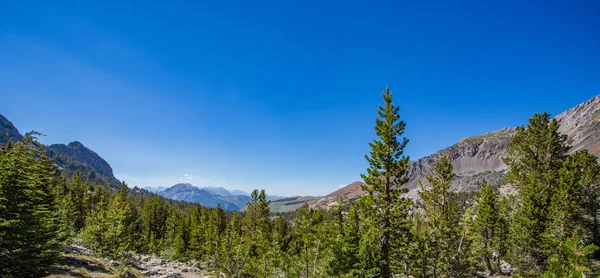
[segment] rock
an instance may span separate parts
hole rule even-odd
[[[78,245],[77,245],[74,244],[67,247],[66,250],[67,253],[81,253],[88,256],[90,256],[94,253],[91,250],[85,247]]]

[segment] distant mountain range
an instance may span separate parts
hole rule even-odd
[[[75,141],[67,145],[61,144],[55,144],[47,146],[46,154],[54,160],[55,164],[61,168],[66,176],[70,177],[78,171],[84,179],[100,184],[106,185],[112,188],[116,188],[121,182],[115,178],[111,166],[102,158],[98,154],[84,146],[82,143]],[[6,145],[8,140],[15,141],[23,140],[23,136],[13,124],[13,123],[0,114],[0,146]]]
[[[200,188],[187,183],[179,183],[163,190],[154,192],[157,194],[166,198],[198,203],[204,206],[211,207],[215,207],[219,205],[224,209],[238,211],[243,209],[246,207],[246,203],[251,200],[250,196],[247,192],[239,190],[234,190],[230,191],[222,187],[204,187]],[[238,195],[234,195],[234,193],[242,193]]]

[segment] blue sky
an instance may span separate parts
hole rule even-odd
[[[117,177],[132,185],[168,186],[178,182],[246,189],[265,188],[268,193],[280,195],[325,195],[343,184],[359,180],[366,167],[364,156],[369,150],[368,142],[374,139],[374,120],[383,89],[389,84],[407,127],[406,136],[411,140],[405,152],[415,160],[470,136],[525,123],[534,112],[546,111],[555,115],[600,93],[600,4],[596,1],[437,1],[341,1],[337,2],[315,1],[207,1],[170,1],[159,4],[123,1],[101,1],[51,2],[6,1],[0,13],[0,113],[11,119],[22,132],[34,129],[46,134],[43,143],[66,143],[77,140],[99,153],[111,164]]]

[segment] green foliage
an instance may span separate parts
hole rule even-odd
[[[474,246],[477,256],[484,262],[488,275],[493,275],[494,271],[492,265],[493,254],[498,252],[498,246],[496,246],[497,241],[500,212],[498,207],[499,203],[498,196],[499,195],[496,189],[484,183],[481,188],[481,196],[479,199],[477,206],[477,211],[473,225],[474,241],[475,241]]]
[[[167,222],[169,215],[169,208],[162,197],[149,197],[144,203],[142,213],[143,226],[145,234],[144,237],[147,243],[147,248],[150,253],[159,254],[164,246],[167,229]]]
[[[247,215],[245,218],[244,233],[246,234],[248,246],[247,253],[248,251],[247,260],[244,269],[246,273],[254,273],[260,276],[269,276],[273,269],[269,262],[271,250],[269,247],[271,240],[271,235],[272,224],[269,218],[270,216],[269,203],[266,199],[266,194],[264,190],[255,190],[251,193],[252,201],[247,204]]]
[[[408,142],[407,138],[398,139],[404,133],[405,123],[400,120],[399,109],[392,101],[392,93],[387,87],[382,96],[385,104],[378,107],[378,116],[375,121],[375,129],[378,139],[368,144],[371,148],[370,155],[365,156],[369,166],[367,173],[360,176],[364,179],[363,189],[369,192],[369,201],[373,207],[369,215],[372,219],[371,226],[366,230],[365,237],[362,241],[365,252],[373,252],[372,255],[364,253],[365,258],[367,258],[369,270],[383,277],[389,277],[394,272],[401,271],[406,264],[406,249],[408,244],[410,227],[408,214],[408,210],[412,203],[409,199],[400,196],[408,190],[399,188],[408,181],[404,175],[408,165],[409,158],[404,155],[404,148]],[[365,246],[378,243],[379,246]]]
[[[548,270],[544,273],[543,277],[567,277],[572,278],[587,277],[591,270],[591,258],[593,254],[599,248],[593,245],[585,245],[579,236],[575,232],[571,237],[566,238],[564,242],[560,244],[560,255],[555,255],[549,258]]]
[[[538,275],[542,273],[545,267],[551,251],[549,247],[552,246],[544,235],[552,220],[549,216],[551,202],[556,191],[559,186],[559,170],[566,158],[570,147],[567,143],[567,137],[558,131],[559,125],[555,119],[551,119],[547,113],[536,114],[530,119],[528,127],[519,127],[515,136],[510,143],[508,150],[508,156],[505,161],[509,168],[506,178],[506,182],[515,185],[519,190],[520,204],[514,216],[511,234],[514,263],[527,275]]]
[[[426,177],[426,178],[431,187],[427,187],[421,183],[421,187],[418,193],[421,198],[423,203],[422,207],[424,216],[423,223],[424,226],[421,232],[425,234],[421,236],[424,239],[429,251],[427,258],[430,262],[424,264],[430,264],[432,269],[430,275],[434,277],[445,276],[453,276],[452,273],[458,271],[455,266],[459,257],[457,253],[459,249],[461,237],[461,233],[459,226],[460,215],[458,213],[458,205],[453,197],[454,193],[450,191],[451,181],[454,176],[452,161],[444,156],[436,164],[434,168],[434,173]]]
[[[586,151],[579,151],[566,159],[559,171],[559,184],[553,196],[550,208],[550,216],[553,223],[549,226],[546,234],[548,242],[551,246],[556,246],[564,241],[574,233],[578,234],[586,244],[594,244],[598,245],[598,231],[600,175],[600,167],[595,156]]]
[[[59,253],[63,246],[58,239],[61,228],[55,193],[60,181],[59,173],[51,160],[44,155],[43,148],[35,139],[36,132],[27,134],[20,143],[10,143],[0,150],[0,276],[39,276],[45,272],[49,266],[57,260]]]

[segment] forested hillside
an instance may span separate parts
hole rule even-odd
[[[385,88],[382,105],[378,108],[375,129],[377,139],[369,144],[371,151],[366,157],[369,167],[362,176],[364,183],[355,185],[368,193],[352,199],[342,198],[327,208],[312,208],[306,203],[294,213],[274,214],[269,207],[270,203],[264,190],[253,190],[245,211],[235,212],[167,199],[137,188],[131,189],[121,182],[116,190],[76,173],[65,177],[46,154],[46,147],[36,142],[35,133],[27,134],[21,141],[8,143],[0,152],[0,276],[43,276],[52,272],[66,246],[78,242],[91,249],[96,256],[110,258],[127,263],[133,254],[152,254],[172,260],[187,261],[230,277],[467,277],[502,275],[517,275],[531,277],[597,277],[600,239],[600,167],[596,156],[584,149],[572,149],[572,139],[562,133],[559,122],[546,113],[533,115],[526,126],[514,128],[503,162],[508,171],[502,182],[515,187],[515,194],[504,195],[494,186],[482,182],[480,195],[461,195],[450,188],[457,174],[452,156],[442,156],[436,160],[432,170],[418,186],[418,202],[406,197],[410,162],[403,152],[409,141],[402,137],[407,124],[400,119],[399,109],[390,90]],[[133,271],[122,276],[135,276]]]

